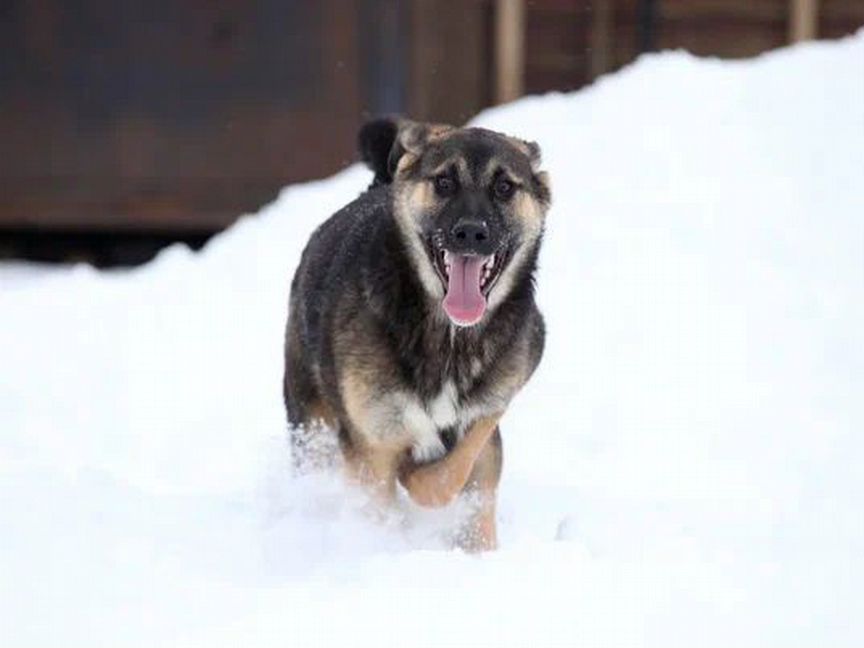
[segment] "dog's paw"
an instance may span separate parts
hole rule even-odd
[[[446,454],[446,448],[439,435],[435,434],[421,440],[416,441],[412,447],[411,453],[413,458],[416,463],[426,463],[434,461],[442,457]]]

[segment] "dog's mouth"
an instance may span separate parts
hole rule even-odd
[[[503,245],[493,254],[487,256],[457,253],[432,245],[430,248],[433,264],[445,288],[445,295],[442,305],[450,320],[458,326],[472,326],[481,320],[487,309],[488,295],[501,275],[509,256],[509,249]]]

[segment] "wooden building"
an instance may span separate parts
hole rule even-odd
[[[88,259],[104,265],[141,261],[170,239],[197,243],[273,198],[284,184],[325,176],[354,161],[355,130],[367,115],[399,112],[423,119],[462,122],[486,106],[527,93],[575,89],[653,49],[684,48],[701,55],[744,58],[801,38],[842,36],[864,24],[863,0],[188,0],[8,0],[0,5],[0,258]]]

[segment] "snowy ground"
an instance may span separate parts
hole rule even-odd
[[[528,99],[482,114],[476,122],[541,142],[555,191],[539,285],[550,336],[542,368],[503,421],[506,455],[500,516],[502,549],[476,558],[444,549],[438,533],[458,511],[429,514],[411,508],[379,525],[363,515],[363,498],[330,473],[289,479],[280,391],[282,333],[288,282],[302,246],[315,225],[367,185],[370,174],[356,167],[327,180],[286,189],[274,204],[243,220],[197,255],[177,246],[136,272],[99,273],[85,267],[33,274],[27,267],[0,268],[0,643],[4,646],[527,646],[860,646],[864,641],[864,475],[864,31],[851,40],[803,46],[742,63],[698,60],[679,52],[650,57],[578,94]]]

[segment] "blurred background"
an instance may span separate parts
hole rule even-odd
[[[483,108],[528,94],[575,90],[651,51],[681,47],[701,56],[747,57],[800,40],[841,37],[864,25],[864,0],[183,0],[0,0],[0,260],[87,261],[103,267],[136,265],[152,257],[163,245],[182,240],[195,248],[245,214],[272,200],[283,185],[329,175],[355,160],[355,134],[363,119],[379,113],[404,113],[417,119],[462,123]]]

